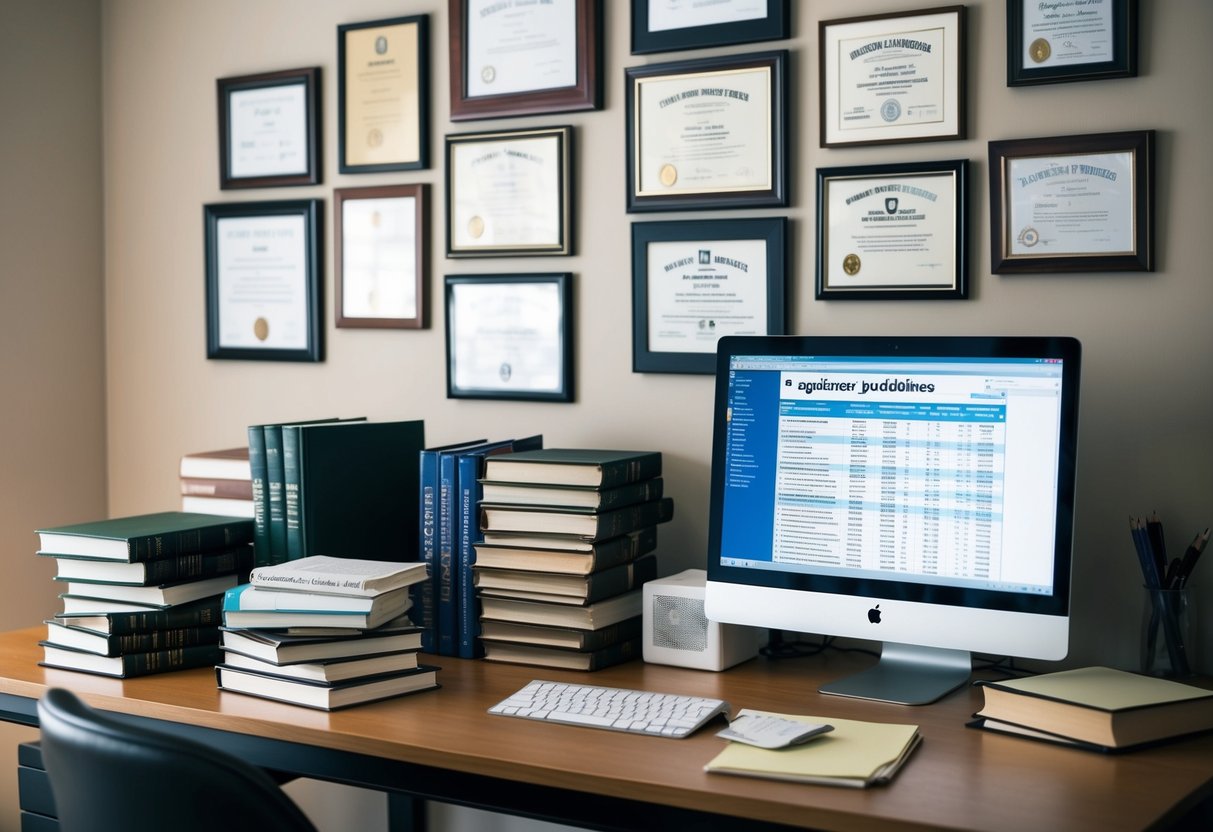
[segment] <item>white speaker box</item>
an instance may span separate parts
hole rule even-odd
[[[768,637],[766,629],[708,621],[705,614],[706,570],[689,569],[672,576],[647,582],[643,586],[643,657],[646,662],[715,671],[723,670],[755,656]]]

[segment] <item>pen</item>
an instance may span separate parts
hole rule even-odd
[[[1165,536],[1160,519],[1155,511],[1146,523],[1146,530],[1152,556],[1156,571],[1161,581],[1167,570],[1168,560],[1166,556]],[[1160,583],[1165,589],[1166,583]]]

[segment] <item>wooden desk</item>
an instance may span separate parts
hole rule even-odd
[[[257,764],[303,775],[517,814],[611,829],[763,828],[764,823],[821,829],[1136,830],[1171,824],[1213,794],[1213,736],[1208,735],[1124,755],[1101,755],[967,729],[963,725],[981,698],[976,690],[962,690],[933,705],[915,708],[820,696],[816,684],[854,669],[866,660],[840,655],[774,662],[759,658],[721,674],[633,663],[590,674],[439,658],[442,689],[329,714],[217,690],[212,670],[198,669],[124,681],[40,667],[42,627],[0,634],[0,719],[36,725],[35,702],[50,685],[70,688],[95,707],[137,718],[237,753]],[[485,710],[535,677],[726,698],[733,706],[920,725],[924,742],[891,785],[865,790],[803,785],[703,773],[702,766],[724,746],[710,727],[680,741],[491,716]]]

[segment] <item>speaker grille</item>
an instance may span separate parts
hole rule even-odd
[[[703,600],[676,596],[653,595],[653,642],[655,646],[663,648],[701,652],[707,648],[708,621],[705,614]]]

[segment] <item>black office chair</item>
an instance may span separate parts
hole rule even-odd
[[[121,722],[89,707],[67,689],[50,689],[38,703],[43,756],[63,832],[317,832],[309,820],[264,771],[204,745]]]

